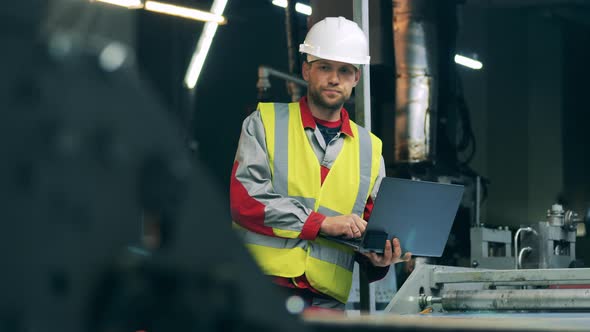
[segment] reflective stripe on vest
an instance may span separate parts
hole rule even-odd
[[[344,136],[342,148],[322,186],[320,170],[321,165],[309,141],[302,123],[299,103],[284,104],[260,103],[259,108],[264,126],[273,186],[277,193],[296,199],[304,204],[309,208],[329,216],[354,213],[362,216],[366,202],[378,173],[381,153],[381,141],[363,128],[357,126],[351,121],[351,127],[354,137]],[[277,237],[270,237],[241,229],[242,235],[248,247],[266,274],[285,277],[296,277],[305,274],[311,285],[316,289],[345,303],[351,287],[354,252],[348,247],[320,237],[313,241],[307,241],[292,237],[296,232],[300,232],[300,229],[272,229]]]
[[[291,239],[267,236],[249,231],[233,222],[233,228],[238,231],[238,235],[242,238],[246,246],[261,268],[264,274],[289,278],[301,276],[305,271],[305,265],[308,249],[308,241],[297,239]]]
[[[286,249],[288,250],[296,248],[302,249],[304,252],[308,251],[310,244],[318,247],[314,250],[310,250],[310,256],[339,266],[345,269],[349,269],[350,264],[355,262],[353,259],[351,263],[349,255],[343,256],[335,255],[330,251],[337,250],[341,251],[344,248],[340,245],[324,239],[320,239],[316,242],[323,244],[319,246],[314,242],[299,239],[295,239],[272,237],[248,231],[248,230],[233,222],[233,226],[234,228],[242,239],[247,245],[256,245],[278,249]]]

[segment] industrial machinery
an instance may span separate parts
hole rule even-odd
[[[590,269],[491,270],[423,264],[419,264],[392,300],[381,314],[364,316],[342,318],[336,317],[309,317],[305,320],[326,329],[337,326],[339,331],[360,331],[369,327],[379,331],[492,331],[557,331],[562,332],[587,331],[590,324],[590,288],[581,288],[581,284],[590,284]]]
[[[65,33],[52,34],[45,43],[7,29],[1,33],[6,47],[0,67],[5,74],[0,91],[0,104],[5,107],[0,124],[0,148],[3,158],[0,168],[0,200],[5,221],[0,237],[0,260],[4,264],[0,280],[0,331],[181,331],[273,331],[281,324],[284,331],[305,331],[287,309],[294,306],[275,294],[228,226],[229,214],[228,199],[218,192],[206,169],[188,153],[176,124],[129,62],[133,55],[114,42],[96,43],[88,47],[73,35]],[[142,235],[139,231],[142,220],[146,218],[159,225],[158,238],[151,232]]]
[[[579,312],[590,312],[590,290],[581,286],[590,284],[590,268],[568,269],[497,270],[478,269],[423,264],[418,266],[384,311],[399,314],[413,314],[425,311],[440,313],[475,311],[542,311],[553,310]]]
[[[508,227],[500,226],[492,228],[478,224],[470,229],[471,255],[471,262],[473,267],[496,269],[538,269],[579,267],[580,263],[576,259],[575,250],[576,234],[585,235],[586,224],[590,222],[589,209],[584,217],[571,210],[565,210],[561,204],[554,204],[547,212],[547,219],[530,225],[523,225],[516,230],[512,239],[512,232]]]
[[[497,269],[507,269],[514,266],[514,261],[512,246],[512,231],[507,227],[500,226],[493,228],[480,225],[470,228],[471,258],[471,263],[473,267],[477,267]]]
[[[586,226],[590,212],[586,213],[586,220],[577,213],[571,210],[564,210],[561,204],[554,204],[547,212],[547,219],[529,226],[519,228],[516,233],[514,241],[516,262],[515,268],[537,268],[541,269],[575,267],[577,266],[575,251],[576,234],[579,228],[581,236],[585,233]],[[517,236],[522,232],[520,238]]]
[[[590,208],[583,217],[571,210],[564,210],[562,205],[554,204],[547,212],[547,219],[531,225],[524,225],[515,231],[514,236],[508,227],[489,228],[479,224],[470,230],[471,240],[472,268],[419,264],[385,309],[385,313],[405,315],[428,315],[447,319],[461,317],[492,319],[488,324],[496,324],[499,318],[513,320],[514,328],[523,327],[533,330],[577,330],[590,322],[590,268],[579,268],[575,256],[576,232],[583,234],[590,217]]]

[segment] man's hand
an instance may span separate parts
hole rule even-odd
[[[374,266],[383,267],[400,262],[408,262],[411,258],[411,253],[407,253],[402,256],[400,242],[399,244],[399,239],[395,238],[391,240],[386,240],[384,251],[383,255],[372,252],[368,253],[363,253],[371,262]]]
[[[320,228],[320,232],[326,235],[335,236],[343,236],[347,238],[357,238],[361,237],[364,232],[366,228],[367,222],[354,213],[349,215],[343,215],[331,217],[326,217],[322,224]]]

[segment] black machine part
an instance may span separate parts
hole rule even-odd
[[[45,42],[25,42],[17,36],[9,35],[4,41],[0,67],[5,74],[0,91],[0,101],[3,108],[1,126],[0,200],[5,221],[0,237],[0,259],[4,265],[0,277],[0,331],[161,331],[165,330],[236,331],[246,328],[263,331],[305,329],[286,309],[284,300],[263,276],[231,229],[228,201],[185,147],[180,128],[131,66],[105,67],[100,54],[76,46],[67,35]],[[152,251],[142,243],[141,224],[145,214],[158,216],[163,234],[160,245]]]

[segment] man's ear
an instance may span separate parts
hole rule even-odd
[[[309,75],[309,73],[311,69],[311,64],[305,61],[302,64],[302,76],[305,81],[308,81],[310,73]]]
[[[357,87],[356,86],[358,83],[360,79],[361,71],[361,70],[359,67],[355,72],[355,83],[354,81],[353,87]]]

